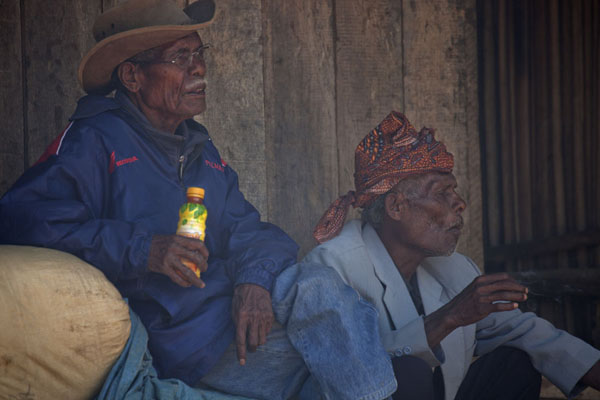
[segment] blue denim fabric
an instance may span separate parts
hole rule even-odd
[[[277,322],[268,336],[267,343],[248,355],[245,367],[239,366],[236,354],[235,343],[231,345],[216,366],[202,379],[201,383],[226,392],[253,398],[271,400],[286,399],[296,395],[300,399],[337,399],[350,400],[354,399],[373,400],[385,399],[395,391],[396,384],[390,359],[380,343],[377,320],[378,316],[374,307],[361,299],[355,291],[344,283],[332,268],[311,264],[296,264],[281,273],[275,283],[272,295],[273,308]]]

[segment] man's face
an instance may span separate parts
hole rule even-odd
[[[140,89],[138,93],[145,107],[159,117],[165,120],[185,120],[203,112],[206,108],[205,93],[206,83],[204,79],[206,71],[206,66],[203,59],[195,60],[188,66],[183,68],[175,64],[163,62],[150,63],[142,66],[142,72],[140,76]],[[203,46],[198,34],[194,33],[164,46],[158,61],[169,61],[180,55],[191,54]]]
[[[457,244],[463,224],[462,213],[466,207],[466,202],[456,193],[457,181],[452,173],[434,173],[425,174],[417,178],[414,192],[406,198],[401,214],[400,220],[394,221],[397,225],[394,229],[396,236],[403,246],[411,247],[426,256],[435,256],[450,255],[454,250]]]

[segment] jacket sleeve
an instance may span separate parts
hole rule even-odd
[[[557,329],[547,321],[530,312],[524,313],[518,310],[507,312],[491,314],[477,324],[477,344],[474,355],[482,355],[501,345],[505,345],[521,349],[529,355],[534,367],[567,395],[576,395],[584,389],[584,385],[578,385],[578,381],[600,358],[600,352],[586,343],[562,330]]]
[[[239,190],[237,173],[227,165],[226,171],[228,191],[227,191],[225,208],[222,221],[228,231],[228,237],[226,249],[227,257],[227,271],[235,286],[247,283],[257,284],[271,291],[274,280],[283,269],[297,262],[298,246],[284,231],[272,224],[261,221],[259,212],[247,201]]]
[[[476,342],[475,355],[479,356],[487,353],[502,345],[518,348],[525,352],[530,356],[533,366],[571,399],[585,389],[584,385],[578,383],[581,378],[600,358],[600,351],[581,340],[562,330],[556,328],[549,322],[530,312],[522,312],[517,309],[512,311],[492,313],[476,324]],[[479,272],[474,263],[469,259],[472,266]]]
[[[134,224],[104,218],[108,197],[110,160],[96,132],[87,127],[79,127],[76,121],[65,134],[58,155],[53,155],[43,162],[29,169],[0,200],[0,243],[46,247],[71,253],[102,270],[111,281],[135,278],[145,273],[151,235]]]

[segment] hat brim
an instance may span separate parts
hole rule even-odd
[[[103,91],[109,85],[113,71],[119,64],[141,52],[182,38],[210,24],[213,20],[201,23],[189,25],[167,25],[139,28],[119,33],[108,37],[99,42],[83,57],[78,70],[78,80],[84,91],[88,93]]]

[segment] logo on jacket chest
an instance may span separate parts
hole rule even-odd
[[[228,166],[227,165],[224,160],[221,159],[221,163],[220,164],[209,160],[207,159],[205,159],[205,165],[213,169],[219,170],[220,172],[224,172],[224,167]]]
[[[113,173],[116,167],[120,167],[127,164],[135,162],[139,160],[136,156],[133,156],[118,160],[116,160],[115,151],[113,151],[110,156],[109,169],[109,173]]]

